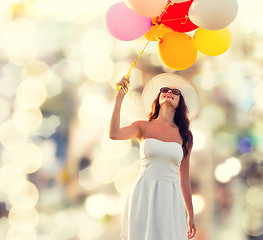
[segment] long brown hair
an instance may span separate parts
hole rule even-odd
[[[190,122],[187,116],[187,108],[183,97],[181,93],[180,95],[180,99],[174,116],[174,123],[178,126],[180,134],[183,140],[183,145],[182,145],[184,153],[184,157],[187,157],[189,151],[192,146],[193,142],[193,137],[189,127],[190,127]],[[148,116],[148,121],[151,121],[159,116],[160,104],[159,105],[160,92],[157,97],[154,101],[152,105],[152,110],[150,114]]]

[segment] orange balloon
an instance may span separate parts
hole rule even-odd
[[[171,30],[163,25],[162,24],[158,24],[155,20],[153,20],[153,24],[151,28],[144,36],[147,40],[154,41],[158,41],[162,36],[168,32],[172,31]]]
[[[165,34],[160,40],[158,45],[159,55],[163,63],[170,68],[176,70],[184,70],[192,66],[195,61],[197,57],[197,49],[195,46],[193,39],[188,35],[184,33],[180,33],[171,31]]]

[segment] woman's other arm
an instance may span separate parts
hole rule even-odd
[[[194,222],[194,217],[192,201],[192,192],[190,179],[189,174],[190,151],[191,152],[190,150],[188,156],[183,159],[181,165],[180,171],[181,185],[183,195],[187,211],[189,219],[188,220],[189,227],[188,234],[188,239],[190,239],[194,237],[196,232],[196,228]]]

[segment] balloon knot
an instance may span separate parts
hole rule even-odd
[[[187,15],[185,15],[185,21],[180,24],[186,24],[189,18],[189,16]]]
[[[161,20],[161,18],[157,17],[156,18],[155,23],[159,25],[162,23]]]

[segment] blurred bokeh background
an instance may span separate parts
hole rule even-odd
[[[135,178],[139,167],[139,146],[137,140],[114,141],[109,139],[108,130],[115,97],[115,84],[127,72],[147,41],[142,37],[134,41],[122,42],[113,38],[105,28],[105,12],[116,0],[0,0],[0,191],[0,239],[17,240],[119,240],[121,213],[129,187]],[[192,82],[200,93],[201,107],[198,117],[191,123],[195,142],[191,160],[191,176],[197,232],[196,240],[263,240],[263,173],[262,169],[263,153],[263,31],[263,0],[238,0],[239,8],[238,16],[229,27],[233,38],[232,46],[227,52],[217,57],[210,57],[199,53],[197,61],[188,69],[177,73]],[[163,65],[157,55],[157,42],[151,42],[132,71],[130,93],[125,98],[122,110],[122,126],[137,120],[145,118],[140,99],[143,87],[151,77],[162,72],[175,72]]]

